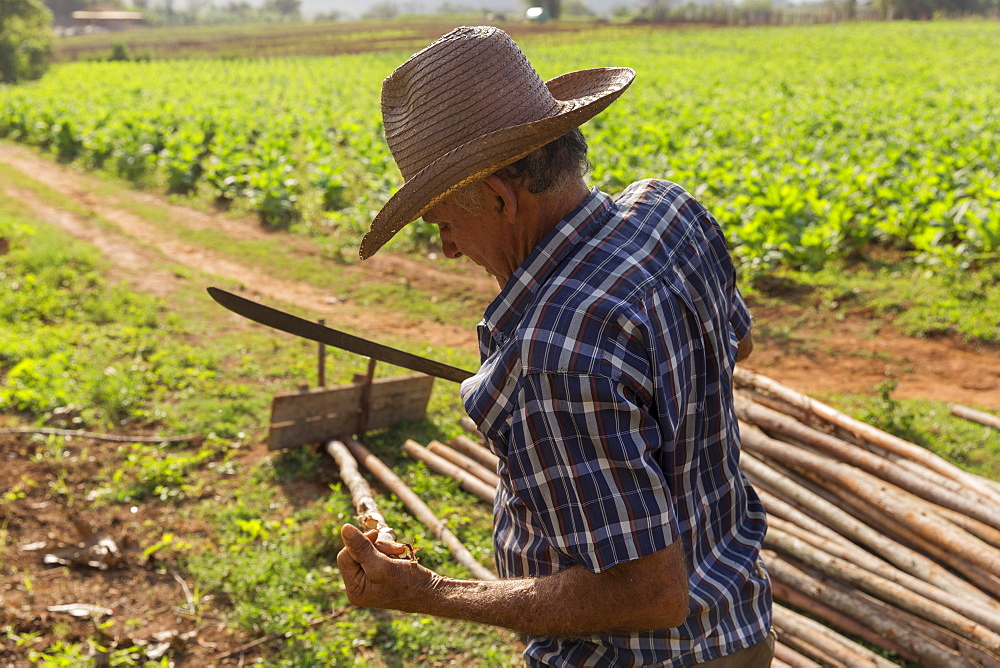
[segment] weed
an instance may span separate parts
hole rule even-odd
[[[191,548],[191,544],[177,537],[172,533],[167,533],[163,534],[159,540],[143,550],[143,558],[147,561],[168,552],[175,556],[181,555]]]
[[[125,461],[117,464],[109,477],[115,489],[111,497],[114,502],[139,501],[152,497],[157,498],[161,501],[178,500],[200,493],[200,483],[190,475],[192,471],[201,467],[217,455],[217,451],[210,448],[201,448],[195,452],[175,452],[163,451],[156,446],[135,443],[125,446]]]
[[[923,445],[921,435],[915,430],[914,425],[915,416],[903,408],[890,394],[898,387],[898,381],[891,379],[880,383],[874,388],[877,394],[874,405],[867,409],[861,419],[875,427],[894,434],[910,441]]]

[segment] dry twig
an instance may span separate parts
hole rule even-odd
[[[201,442],[204,437],[198,434],[194,434],[182,436],[165,436],[161,437],[153,436],[128,436],[98,433],[81,430],[50,428],[0,428],[0,434],[33,434],[66,436],[76,438],[84,438],[104,441],[126,443],[157,443],[180,442]]]

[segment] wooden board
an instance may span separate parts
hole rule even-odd
[[[268,443],[271,449],[282,449],[310,443],[319,443],[335,438],[356,434],[359,430],[364,381],[327,388],[318,388],[276,395],[273,401]],[[434,378],[423,374],[375,379],[371,386],[366,430],[384,429],[399,423],[424,420]]]

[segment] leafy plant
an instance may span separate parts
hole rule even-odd
[[[627,95],[584,127],[592,148],[593,182],[612,193],[643,177],[669,178],[691,190],[719,220],[742,266],[756,272],[780,266],[815,271],[833,258],[863,256],[874,248],[897,250],[938,266],[964,268],[988,265],[1000,253],[999,122],[994,112],[1000,104],[1000,57],[992,46],[1000,37],[995,22],[847,24],[744,31],[652,32],[631,40],[588,32],[585,45],[565,41],[526,49],[534,64],[547,76],[578,68],[585,48],[586,61],[633,64],[640,73]],[[341,243],[356,239],[401,180],[384,141],[378,110],[378,83],[400,58],[394,53],[321,59],[277,59],[262,61],[79,62],[62,66],[35,87],[0,89],[0,134],[53,151],[63,159],[100,167],[141,185],[162,184],[169,192],[210,197],[220,204],[254,212],[264,225],[285,229],[307,219],[311,233],[327,232]],[[436,243],[433,227],[418,223],[407,227],[398,244],[424,251]],[[71,84],[86,79],[86,89]]]

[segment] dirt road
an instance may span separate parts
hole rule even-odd
[[[179,230],[212,230],[235,240],[268,240],[278,252],[303,255],[320,254],[320,249],[301,236],[263,231],[254,220],[214,215],[174,204],[157,195],[121,189],[101,188],[95,178],[53,162],[24,147],[0,144],[0,162],[57,193],[67,204],[54,204],[27,188],[0,183],[0,196],[18,199],[41,218],[94,245],[113,262],[118,278],[132,282],[137,288],[164,297],[186,280],[167,268],[170,264],[183,265],[208,275],[240,282],[248,296],[292,304],[338,323],[341,327],[384,339],[412,338],[475,351],[475,335],[471,328],[427,319],[415,323],[388,309],[345,302],[316,286],[289,278],[278,270],[245,264],[172,233]],[[928,340],[903,336],[888,323],[882,323],[873,336],[871,315],[848,312],[841,321],[814,323],[802,316],[809,306],[772,308],[751,304],[758,324],[771,325],[790,320],[807,322],[783,338],[760,336],[748,367],[808,393],[871,392],[875,385],[891,377],[898,381],[897,397],[924,397],[1000,410],[1000,350],[973,347],[951,338]],[[466,266],[442,263],[440,267],[384,252],[362,264],[330,264],[330,271],[358,274],[367,282],[408,282],[444,299],[457,294],[483,308],[497,290],[494,280]],[[169,224],[153,224],[135,212],[152,204]]]

